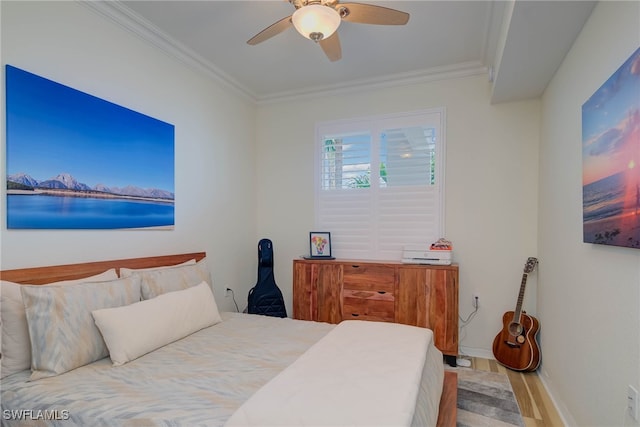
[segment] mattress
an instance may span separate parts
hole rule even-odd
[[[65,426],[223,426],[242,404],[299,358],[305,352],[329,333],[335,326],[330,324],[233,313],[222,313],[223,321],[145,355],[123,366],[113,367],[109,357],[58,376],[30,382],[28,370],[3,378],[1,387],[2,426],[30,425]],[[435,425],[443,378],[442,354],[431,344],[425,360],[413,417],[413,425]]]

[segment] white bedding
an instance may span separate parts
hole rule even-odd
[[[308,349],[328,334],[336,325],[233,313],[222,313],[223,321],[154,351],[122,366],[113,367],[108,357],[55,377],[28,382],[29,371],[20,372],[2,379],[0,405],[2,426],[168,426],[223,426],[240,406],[262,387],[295,361]],[[403,418],[417,425],[434,425],[442,387],[442,354],[430,344],[422,371],[422,381],[418,390],[417,409]],[[403,364],[400,360],[381,360],[376,363],[393,366]],[[335,408],[325,406],[327,413],[331,413]],[[281,411],[290,411],[288,405]]]
[[[234,413],[226,426],[407,426],[411,425],[418,397],[423,370],[432,343],[433,333],[427,329],[390,323],[359,321],[344,321],[313,346],[292,364],[258,391]]]

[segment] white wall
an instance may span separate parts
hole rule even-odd
[[[288,310],[291,315],[292,283],[292,260],[308,252],[308,234],[314,227],[313,147],[315,123],[321,121],[439,107],[446,107],[446,237],[454,242],[454,260],[460,264],[460,312],[465,316],[472,312],[471,296],[474,291],[481,295],[480,312],[463,333],[462,350],[490,357],[492,340],[501,328],[502,313],[514,308],[526,257],[536,255],[537,215],[537,176],[540,105],[539,101],[520,102],[495,106],[489,105],[489,85],[486,75],[413,85],[260,106],[258,114],[257,137],[257,184],[258,234],[274,241],[276,280],[285,295]],[[524,304],[535,315],[535,275]]]
[[[232,302],[224,297],[224,286],[233,287],[242,310],[248,289],[256,282],[257,240],[265,236],[274,240],[276,277],[291,313],[292,259],[308,251],[308,233],[313,227],[313,170],[314,124],[319,121],[439,107],[446,107],[446,237],[455,243],[454,257],[460,265],[460,315],[471,312],[471,294],[480,294],[480,312],[461,334],[462,351],[488,356],[503,312],[514,307],[525,258],[538,255],[541,267],[530,278],[524,307],[541,320],[542,375],[570,425],[630,425],[632,421],[624,416],[628,383],[640,388],[640,251],[582,244],[581,175],[581,105],[640,44],[640,4],[636,2],[602,2],[596,10],[546,92],[544,99],[491,106],[486,75],[266,105],[254,106],[76,2],[0,2],[3,65],[10,64],[176,125],[176,226],[174,231],[7,231],[4,203],[1,212],[0,269],[204,250],[210,255],[217,300],[223,309],[232,309]],[[0,169],[5,176],[4,116],[1,112]]]
[[[540,159],[540,180],[539,251],[541,260],[538,294],[538,316],[541,323],[542,375],[568,423],[581,426],[606,426],[639,425],[625,415],[627,385],[632,384],[638,389],[640,382],[640,250],[582,243],[582,207],[581,106],[640,45],[640,2],[601,2],[597,6],[545,93],[543,99]]]
[[[243,300],[250,286],[255,283],[257,256],[255,252],[254,139],[255,105],[218,86],[207,77],[192,70],[77,2],[17,2],[1,1],[2,30],[2,73],[4,82],[4,63],[12,65],[172,124],[175,128],[175,166],[176,222],[174,231],[23,231],[6,229],[6,210],[2,202],[1,269],[199,251],[206,251],[209,255],[217,300],[222,309],[232,309],[232,300],[223,296],[226,284],[235,289],[237,297]],[[6,177],[4,115],[2,112],[2,145],[0,149],[2,175]],[[5,185],[0,196],[5,200]]]

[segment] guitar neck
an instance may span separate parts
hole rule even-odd
[[[522,309],[522,305],[524,298],[525,291],[528,274],[525,272],[523,274],[518,297],[516,307],[514,311],[514,321],[520,324]]]

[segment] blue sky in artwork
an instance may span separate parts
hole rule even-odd
[[[592,182],[623,170],[632,159],[636,165],[640,165],[640,142],[638,138],[640,126],[640,48],[638,48],[582,106],[582,127],[584,183]],[[613,161],[618,153],[622,154],[619,161]]]
[[[50,179],[61,173],[68,173],[77,180],[92,187],[98,184],[103,184],[109,187],[121,187],[132,185],[143,188],[155,188],[174,192],[174,126],[169,124],[8,65],[6,69],[7,159],[7,174],[26,173],[40,181]]]

